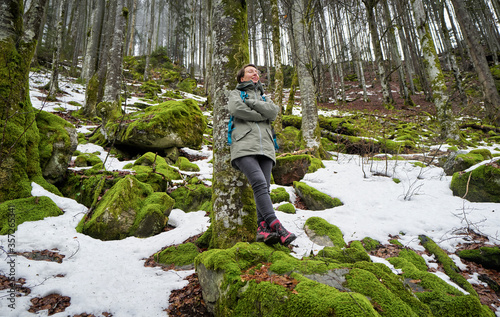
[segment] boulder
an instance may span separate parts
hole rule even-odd
[[[38,221],[50,216],[58,216],[63,214],[63,211],[48,197],[43,196],[41,197],[33,197],[11,200],[5,202],[0,205],[0,235],[12,234],[17,230],[17,226],[28,221]]]
[[[334,225],[329,223],[322,218],[318,217],[311,217],[306,220],[304,227],[305,232],[311,241],[321,246],[336,247],[342,248],[346,246],[342,233],[338,227]]]
[[[155,254],[153,258],[158,263],[169,266],[173,266],[177,270],[189,270],[194,269],[194,259],[199,255],[200,251],[195,244],[189,242],[175,246],[171,246]]]
[[[272,171],[273,178],[275,183],[279,185],[288,186],[292,185],[296,181],[300,181],[304,177],[306,173],[310,172],[314,172],[325,165],[318,159],[310,155],[304,154],[297,155],[289,154],[281,156],[277,157],[275,166]]]
[[[455,196],[463,197],[472,202],[487,202],[500,203],[500,164],[498,160],[494,162],[482,165],[469,172],[458,172],[453,175],[450,187]]]
[[[161,192],[166,192],[169,183],[173,180],[180,180],[182,177],[178,170],[168,165],[165,159],[161,156],[151,152],[147,152],[132,163],[128,164],[123,167],[126,169],[130,169],[136,172],[135,177],[140,181],[148,184],[152,186],[154,191]]]
[[[493,269],[500,273],[500,249],[498,246],[490,247],[485,246],[478,249],[470,250],[463,250],[458,252],[458,256],[463,259],[474,262],[480,264],[484,267],[489,269]]]
[[[122,239],[130,236],[143,237],[151,236],[161,232],[167,223],[169,215],[174,205],[174,200],[165,193],[154,192],[151,186],[141,182],[131,175],[128,175],[119,181],[107,192],[106,192],[97,206],[89,215],[85,215],[77,227],[77,231],[88,235],[97,239],[106,240],[113,240]]]
[[[297,182],[297,181],[292,184],[297,194],[302,200],[306,206],[308,210],[323,210],[343,205],[343,203],[337,198],[333,198],[326,194],[321,192],[314,188],[302,182]]]
[[[189,212],[194,211],[203,210],[208,212],[212,210],[212,206],[211,202],[212,196],[212,191],[211,187],[208,187],[203,184],[188,184],[184,186],[180,186],[169,193],[170,197],[172,197],[175,201],[174,207],[182,210],[185,212]]]
[[[196,149],[202,148],[203,136],[207,122],[196,102],[191,99],[179,100],[181,101],[172,100],[153,106],[147,108],[143,111],[136,112],[128,115],[110,120],[101,128],[101,132],[107,141],[111,142],[116,138],[116,145],[132,147],[142,152],[163,150],[175,147],[179,148],[186,147]]]
[[[488,159],[492,158],[491,152],[488,150],[473,150],[469,152],[461,151],[451,152],[447,157],[440,158],[439,162],[443,169],[446,175],[450,176],[457,172],[463,171],[476,164]]]
[[[53,184],[61,181],[67,169],[72,156],[78,145],[77,134],[76,130],[73,125],[60,117],[45,111],[40,111],[36,117],[36,121],[40,136],[39,148],[40,158],[40,166],[42,170],[43,177],[49,182]]]
[[[78,155],[73,164],[77,167],[85,167],[94,166],[98,164],[103,163],[101,159],[96,155],[91,153],[83,153],[79,155]]]
[[[207,308],[216,316],[413,316],[472,316],[488,317],[494,315],[488,307],[481,304],[477,296],[466,295],[432,273],[418,270],[404,258],[391,258],[392,263],[403,271],[403,278],[396,274],[385,264],[371,262],[360,241],[353,241],[350,247],[328,247],[338,252],[326,252],[321,256],[312,256],[300,260],[292,256],[286,248],[269,246],[262,243],[239,243],[228,249],[211,249],[198,255],[195,260],[195,266]],[[411,281],[415,287],[413,292],[407,288],[407,281]]]

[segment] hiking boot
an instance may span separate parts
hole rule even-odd
[[[277,243],[280,242],[280,238],[278,234],[276,232],[272,232],[271,230],[265,221],[261,221],[259,225],[257,230],[256,241],[259,242],[263,242],[269,245],[272,245]]]
[[[277,218],[276,220],[272,222],[270,226],[272,231],[274,231],[279,235],[280,243],[285,246],[289,245],[290,243],[296,239],[296,235],[286,230]]]

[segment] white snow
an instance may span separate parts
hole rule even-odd
[[[71,297],[71,305],[63,312],[52,316],[68,316],[85,313],[101,316],[102,311],[118,316],[165,316],[171,290],[183,288],[188,283],[183,279],[195,271],[168,271],[144,266],[144,259],[166,246],[181,243],[188,238],[205,231],[209,224],[209,219],[204,211],[185,213],[177,208],[171,212],[169,223],[177,228],[149,238],[129,238],[118,241],[101,241],[76,232],[75,227],[88,209],[84,206],[71,199],[59,197],[49,193],[33,182],[32,195],[37,196],[49,196],[65,213],[58,217],[50,217],[40,221],[23,223],[14,234],[16,251],[49,250],[55,249],[65,256],[62,263],[30,260],[22,256],[15,256],[15,278],[25,278],[32,294],[15,298],[15,311],[8,307],[10,303],[8,290],[0,291],[0,316],[34,316],[27,312],[32,298],[55,293]],[[490,238],[491,243],[499,245],[500,203],[473,203],[452,195],[450,188],[451,177],[445,175],[442,169],[437,167],[418,168],[409,161],[371,162],[362,159],[358,156],[340,154],[335,160],[324,161],[325,167],[312,174],[307,174],[302,181],[327,194],[340,199],[345,205],[323,211],[297,210],[296,214],[276,213],[284,226],[297,234],[298,238],[293,244],[293,255],[298,258],[317,252],[323,247],[314,244],[303,231],[304,222],[310,217],[321,217],[340,228],[346,242],[370,237],[387,244],[392,235],[398,235],[402,244],[416,250],[423,250],[418,235],[427,235],[445,250],[454,251],[458,243],[470,243],[461,232],[469,226]],[[200,151],[185,149],[189,154],[207,157],[196,162],[200,168],[200,178],[210,181],[212,172],[212,152],[206,146]],[[107,154],[103,148],[92,144],[78,145],[78,150],[89,153],[100,152],[99,156],[104,160]],[[69,86],[67,100],[75,100],[82,103],[83,89]],[[109,156],[106,162],[106,170],[121,170],[126,163]],[[8,256],[0,250],[0,273],[7,274],[11,269]],[[35,107],[39,108],[44,105],[35,97],[38,93],[33,84],[31,98]],[[6,250],[10,236],[4,234],[0,239],[1,246]],[[400,273],[382,258],[371,257],[373,261],[387,264],[396,273]],[[435,259],[426,255],[425,259],[429,267],[435,267]],[[292,202],[295,198],[292,187],[285,187],[292,195]],[[458,266],[465,267],[458,259],[454,258]],[[392,178],[397,178],[402,181],[397,185]],[[436,273],[447,281],[445,274]],[[59,107],[70,109],[65,103]],[[470,278],[477,283],[477,275]],[[390,177],[375,176],[381,173]],[[46,106],[44,110],[50,110],[52,106]],[[44,316],[46,310],[38,314]],[[281,187],[273,184],[272,188]]]

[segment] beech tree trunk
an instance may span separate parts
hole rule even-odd
[[[485,94],[485,100],[486,116],[489,121],[495,125],[500,126],[500,96],[496,88],[494,80],[488,66],[484,51],[481,46],[478,40],[477,35],[478,32],[472,22],[469,14],[465,7],[465,4],[463,0],[452,0],[456,16],[461,28],[463,35],[468,47],[474,67]]]
[[[272,32],[272,42],[275,68],[274,93],[274,103],[278,106],[280,110],[274,124],[275,131],[279,134],[282,130],[282,118],[283,108],[282,104],[283,96],[283,84],[284,78],[282,68],[280,34],[279,12],[278,7],[278,0],[271,0],[271,10]]]
[[[146,60],[144,74],[144,81],[148,81],[149,77],[149,70],[150,58],[152,50],[152,41],[154,33],[155,17],[155,0],[151,0],[151,12],[150,19],[149,24],[150,22],[150,28],[149,28],[147,45]]]
[[[450,104],[444,77],[434,43],[428,26],[425,12],[422,0],[413,0],[412,4],[421,46],[426,72],[430,82],[436,109],[436,116],[441,129],[441,135],[442,139],[458,139],[458,128],[455,121]]]
[[[54,48],[52,63],[52,73],[47,96],[47,100],[56,100],[56,96],[59,90],[59,69],[60,57],[63,43],[62,41],[63,35],[63,31],[65,15],[65,11],[67,0],[61,0],[58,10],[59,14],[59,18],[57,24],[57,35],[56,44]]]
[[[212,195],[213,208],[211,229],[212,233],[210,247],[215,248],[228,248],[241,241],[254,241],[257,227],[257,217],[252,191],[244,174],[231,167],[230,160],[230,149],[227,143],[227,128],[229,117],[227,105],[227,97],[230,90],[234,89],[237,83],[235,79],[237,70],[249,61],[248,28],[246,17],[246,1],[234,0],[212,0],[210,9],[211,15],[211,46],[210,95],[213,105],[214,138],[213,149],[214,154]]]
[[[295,59],[297,69],[298,79],[300,90],[300,96],[302,111],[302,123],[301,127],[302,135],[302,141],[305,148],[310,148],[315,156],[320,156],[320,150],[321,146],[320,137],[320,131],[318,121],[318,114],[315,87],[312,75],[312,70],[307,68],[311,65],[311,58],[307,49],[309,46],[307,29],[309,12],[305,12],[311,8],[308,5],[310,0],[295,0],[292,5],[292,17],[293,39],[295,43]]]
[[[31,61],[34,54],[41,22],[47,0],[32,0],[31,5],[23,19],[24,8],[22,0],[0,0],[0,88],[0,126],[0,203],[9,200],[31,196],[31,182],[34,181],[48,189],[48,184],[43,178],[40,165],[38,145],[39,141],[38,129],[35,121],[36,111],[31,105],[29,90],[29,74]]]

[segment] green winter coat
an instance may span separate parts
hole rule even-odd
[[[271,123],[277,116],[279,109],[271,100],[264,101],[262,97],[263,93],[263,89],[260,82],[254,83],[250,81],[237,84],[236,89],[230,92],[228,103],[228,109],[230,114],[234,117],[233,124],[231,151],[231,163],[233,167],[237,168],[233,163],[236,158],[251,155],[264,155],[276,162],[275,150]],[[245,91],[249,96],[243,101],[241,95],[241,91]]]

